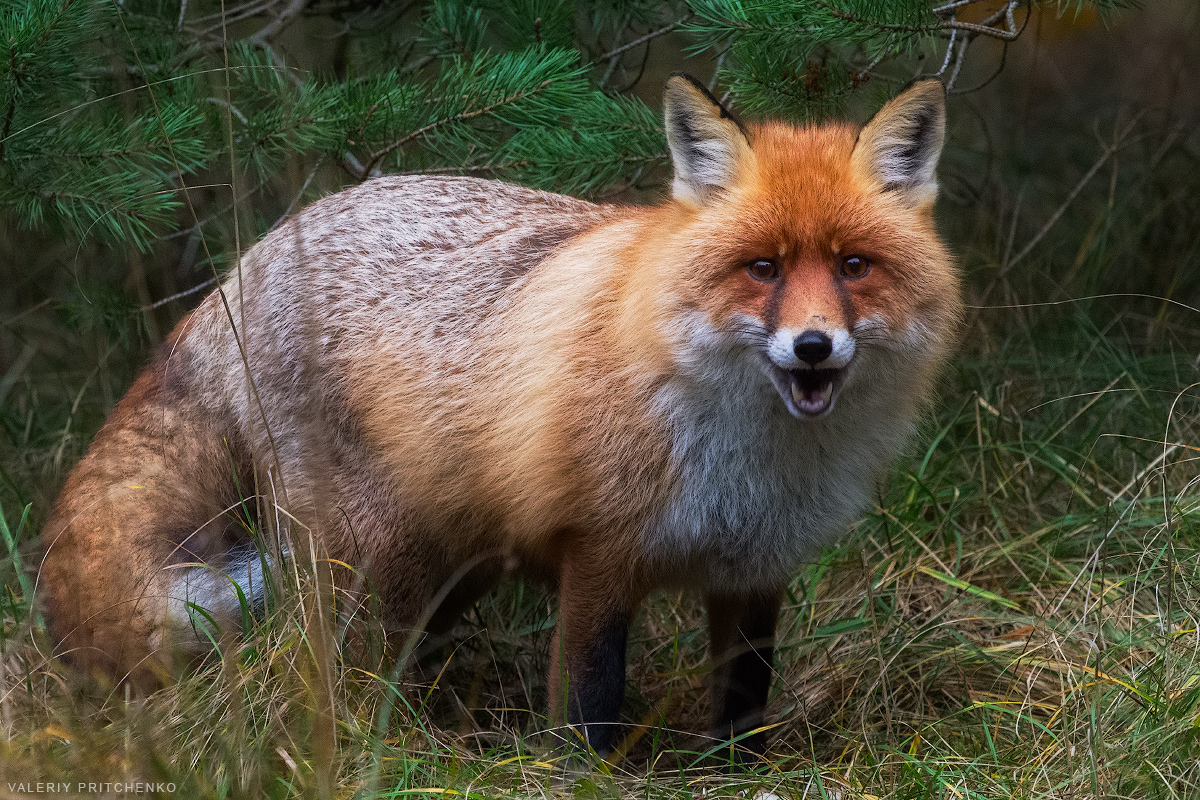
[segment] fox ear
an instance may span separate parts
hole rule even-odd
[[[699,207],[713,194],[729,186],[746,159],[750,158],[750,148],[744,130],[729,112],[695,79],[683,73],[676,73],[669,78],[664,91],[664,110],[666,134],[674,168],[673,195],[676,199]]]
[[[933,202],[937,191],[936,168],[943,144],[945,125],[945,90],[940,80],[935,78],[918,81],[887,103],[866,125],[860,133],[852,157],[855,170],[873,176],[881,185],[882,191],[898,191],[912,206]]]

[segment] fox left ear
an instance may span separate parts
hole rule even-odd
[[[677,72],[669,78],[664,91],[664,113],[666,134],[674,168],[673,197],[695,206],[701,206],[714,193],[731,185],[739,171],[752,156],[748,140],[740,124],[694,77]]]
[[[943,145],[945,126],[945,90],[940,80],[933,78],[916,82],[886,104],[866,125],[860,133],[851,159],[856,170],[874,177],[881,185],[881,190],[898,192],[913,206],[930,203],[935,199],[937,190],[936,169]]]

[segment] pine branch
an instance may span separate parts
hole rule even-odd
[[[1007,41],[1013,41],[1018,37],[1028,23],[1032,12],[1027,12],[1025,20],[1018,29],[1014,16],[1014,12],[1018,4],[1018,0],[1009,0],[1003,7],[979,23],[972,23],[959,21],[953,16],[941,22],[940,27],[953,30],[962,30],[979,35],[985,35]],[[1006,28],[993,27],[1002,20],[1005,22]]]
[[[83,236],[146,247],[181,224],[174,215],[181,178],[231,158],[246,189],[237,193],[276,202],[283,170],[299,175],[317,163],[340,163],[355,182],[389,169],[409,172],[491,174],[552,190],[598,196],[646,176],[664,176],[669,165],[658,112],[605,86],[626,56],[678,30],[692,36],[691,52],[716,54],[714,81],[743,111],[808,119],[835,113],[870,75],[896,75],[888,66],[934,44],[950,86],[968,63],[967,45],[980,35],[1011,42],[1024,28],[1014,15],[1025,0],[1007,0],[969,23],[957,18],[963,8],[986,0],[696,0],[664,4],[646,0],[598,0],[576,10],[570,0],[422,0],[420,30],[407,29],[402,6],[345,6],[347,70],[337,81],[288,69],[270,41],[301,14],[326,14],[331,6],[302,0],[237,0],[217,14],[195,15],[181,4],[85,3],[81,0],[29,0],[0,6],[0,207],[23,227],[51,226]],[[230,64],[214,49],[213,31],[238,21],[258,28],[230,48]],[[226,218],[228,197],[200,208],[198,217],[217,225]],[[1109,10],[1125,0],[1070,0]]]
[[[889,31],[919,34],[928,33],[936,29],[937,25],[914,26],[910,25],[894,24],[863,18],[830,6],[820,0],[812,0],[818,5],[823,8],[834,18],[863,25],[874,27],[880,31]]]
[[[15,90],[9,92],[8,100],[5,111],[3,126],[0,130],[0,162],[3,162],[5,157],[5,146],[11,131],[11,127],[16,108],[16,101],[17,93]],[[10,49],[10,65],[9,70],[10,74],[16,73],[16,48]]]
[[[359,180],[366,180],[374,168],[385,158],[397,149],[443,126],[472,119],[495,111],[505,106],[516,102],[550,85],[553,80],[546,80],[533,90],[524,90],[484,107],[434,121],[412,132],[369,156],[360,175]]]

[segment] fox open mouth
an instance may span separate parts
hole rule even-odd
[[[806,369],[784,370],[772,364],[770,368],[770,377],[790,413],[797,418],[812,418],[823,416],[832,408],[836,394],[844,378],[845,369]]]

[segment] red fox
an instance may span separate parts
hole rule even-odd
[[[665,127],[674,170],[671,198],[656,206],[601,205],[494,181],[450,177],[384,176],[320,200],[281,225],[242,257],[240,268],[181,322],[127,394],[69,477],[45,528],[40,587],[53,634],[73,661],[127,680],[161,671],[171,652],[203,650],[190,608],[205,607],[213,623],[238,629],[239,597],[261,597],[262,566],[237,518],[249,495],[268,516],[303,523],[324,555],[362,568],[395,629],[446,629],[502,563],[516,563],[558,586],[559,616],[549,680],[551,715],[602,753],[611,748],[624,690],[627,627],[643,597],[662,586],[698,591],[707,601],[714,672],[713,732],[759,754],[780,601],[796,567],[865,508],[875,478],[902,446],[944,360],[961,313],[958,271],[934,228],[935,170],[944,139],[944,91],[937,79],[915,82],[864,125],[743,124],[688,76],[675,75],[665,86]]]

